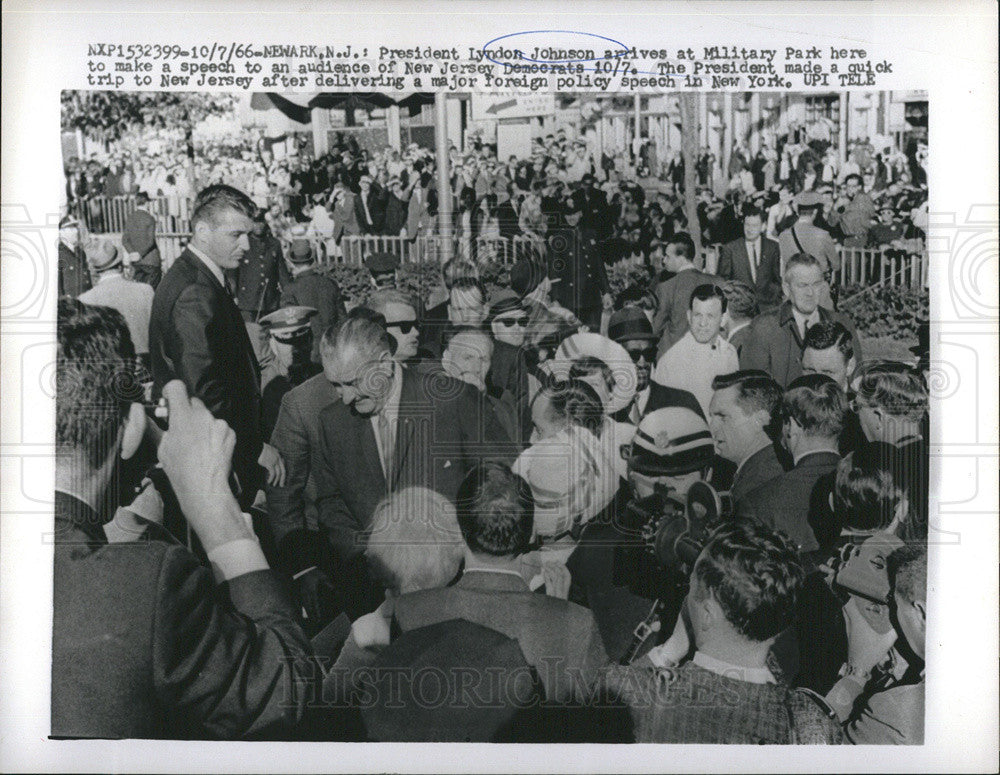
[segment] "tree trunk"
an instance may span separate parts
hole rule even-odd
[[[682,144],[682,155],[684,163],[684,210],[688,223],[688,230],[696,246],[696,264],[702,265],[701,229],[697,212],[697,174],[696,165],[698,160],[699,142],[698,92],[681,92],[679,99],[681,118]]]

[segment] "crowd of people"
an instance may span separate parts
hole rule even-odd
[[[276,217],[315,224],[317,207],[335,224],[412,237],[434,224],[433,160],[419,149],[371,155],[343,140],[327,158],[303,161],[286,203],[261,202],[252,188],[213,182],[192,198],[189,245],[160,277],[154,229],[139,216],[123,249],[86,237],[72,215],[60,223],[55,582],[52,730],[54,736],[439,741],[758,743],[920,743],[923,739],[928,483],[926,353],[912,363],[866,359],[853,323],[835,310],[836,241],[871,240],[875,213],[862,177],[848,171],[831,205],[816,186],[779,195],[795,218],[772,217],[766,199],[732,192],[717,267],[703,265],[676,202],[597,170],[584,147],[558,134],[537,141],[531,162],[501,161],[487,144],[452,157],[459,233],[529,233],[537,249],[512,265],[500,288],[487,292],[477,251],[458,251],[442,268],[441,287],[426,299],[400,289],[395,254],[368,254],[371,293],[356,306],[329,277],[308,231],[281,232]],[[637,254],[646,279],[612,296],[606,266]],[[718,219],[705,201],[705,234]],[[136,278],[137,253],[151,271]]]
[[[534,140],[528,157],[499,158],[496,146],[473,134],[464,153],[452,145],[449,156],[450,194],[457,247],[472,259],[497,255],[490,242],[519,236],[543,240],[551,222],[575,206],[594,235],[600,256],[608,266],[624,260],[649,264],[652,245],[678,232],[698,231],[700,244],[718,248],[742,236],[741,225],[748,212],[759,212],[765,237],[775,241],[794,230],[802,196],[819,199],[814,222],[837,246],[889,250],[902,257],[923,252],[927,224],[926,145],[913,138],[903,150],[865,139],[853,140],[843,163],[828,138],[811,137],[799,126],[752,152],[738,144],[721,166],[710,148],[703,148],[696,161],[697,225],[689,223],[684,207],[684,160],[678,151],[664,164],[651,163],[646,141],[633,155],[597,153],[585,137],[562,129]],[[434,153],[414,143],[400,150],[364,148],[350,131],[335,132],[327,152],[315,155],[300,141],[278,155],[257,130],[233,125],[224,133],[207,126],[222,119],[215,103],[196,110],[200,123],[169,121],[170,110],[193,112],[189,107],[169,106],[164,113],[144,104],[130,108],[131,124],[122,118],[105,155],[66,162],[67,198],[71,209],[90,231],[113,231],[101,208],[102,199],[141,192],[160,202],[164,232],[187,232],[192,192],[210,184],[227,183],[247,193],[266,214],[268,228],[287,247],[293,238],[304,236],[321,244],[324,260],[341,260],[344,236],[373,235],[408,239],[440,234]]]

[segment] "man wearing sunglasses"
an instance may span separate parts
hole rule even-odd
[[[394,360],[403,365],[417,356],[419,335],[416,306],[412,298],[404,292],[396,289],[382,289],[372,294],[367,301],[365,306],[383,316],[386,321],[386,329],[395,343]]]
[[[487,382],[491,393],[499,400],[505,401],[512,409],[525,439],[530,431],[530,410],[528,400],[528,367],[524,347],[529,321],[529,313],[522,304],[521,298],[511,290],[503,289],[494,296],[488,316],[493,342],[493,349]]]

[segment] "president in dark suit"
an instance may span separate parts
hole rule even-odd
[[[763,222],[760,212],[756,210],[748,210],[744,215],[743,223],[744,237],[725,244],[720,249],[717,273],[719,277],[728,280],[738,280],[747,284],[755,290],[758,303],[764,309],[779,305],[782,297],[782,284],[780,270],[780,251],[778,243],[762,236]]]
[[[431,487],[453,501],[461,479],[482,456],[493,456],[497,442],[484,431],[487,426],[474,388],[429,367],[401,366],[392,360],[389,333],[374,320],[349,316],[323,339],[325,373],[341,397],[319,413],[320,458],[315,474],[319,526],[333,550],[333,568],[338,586],[350,585],[364,574],[363,552],[368,538],[366,533],[376,506],[385,496],[409,486]],[[357,595],[367,595],[363,582]]]
[[[794,380],[782,398],[783,437],[794,463],[792,469],[748,493],[737,506],[737,517],[757,520],[788,535],[803,554],[815,553],[820,547],[810,524],[810,515],[817,520],[828,507],[827,500],[832,487],[832,477],[841,458],[838,452],[838,438],[843,428],[846,400],[838,385],[831,378],[817,374],[809,374]]]
[[[175,380],[164,389],[170,409],[170,427],[159,445],[159,456],[185,517],[205,548],[211,570],[154,524],[114,516],[116,459],[134,456],[145,434],[145,413],[111,376],[127,373],[135,357],[126,322],[118,311],[63,299],[59,306],[57,373],[57,432],[51,710],[51,732],[54,737],[189,739],[286,736],[301,719],[315,669],[308,640],[296,622],[296,610],[268,565],[227,484],[232,432],[188,398],[184,385]],[[108,545],[113,533],[126,542]]]
[[[201,399],[216,418],[226,421],[236,434],[233,467],[241,506],[247,510],[264,481],[262,464],[271,480],[283,479],[283,465],[274,449],[262,443],[260,369],[241,314],[227,290],[223,270],[236,268],[249,247],[248,236],[253,226],[254,203],[242,193],[223,184],[205,188],[196,198],[192,220],[193,235],[190,243],[166,273],[156,291],[152,306],[149,345],[156,393],[171,379],[182,379],[191,394]]]

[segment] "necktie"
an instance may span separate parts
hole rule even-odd
[[[754,283],[756,282],[756,272],[758,267],[757,250],[756,243],[754,242],[748,244],[750,256],[750,272],[751,278]]]
[[[392,424],[386,412],[381,412],[378,416],[377,426],[378,425],[383,470],[387,480],[391,477],[392,465],[394,441],[392,430]]]

